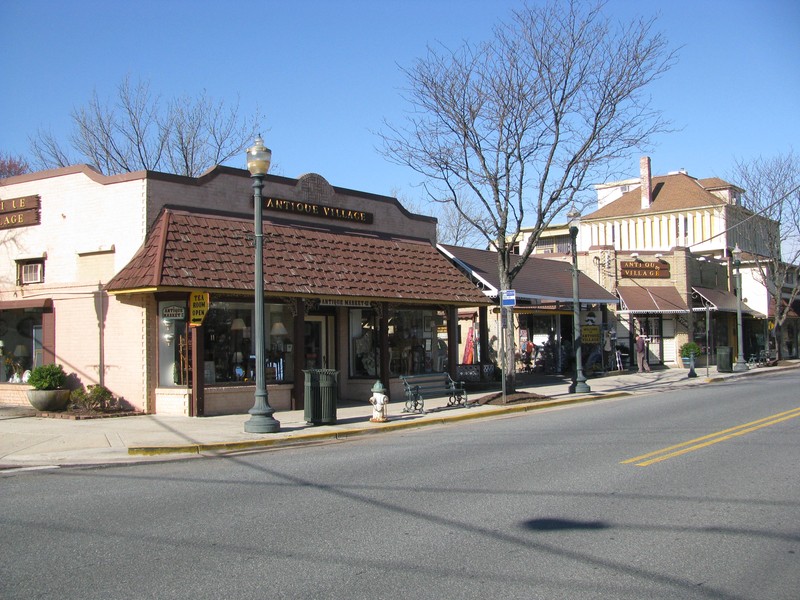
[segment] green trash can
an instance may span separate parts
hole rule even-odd
[[[335,424],[337,420],[337,413],[338,391],[337,385],[338,371],[331,369],[312,369],[303,371],[305,376],[304,384],[304,418],[306,422],[313,425],[328,424]]]
[[[330,369],[321,369],[319,375],[320,396],[321,410],[321,423],[326,424],[335,424],[337,420],[338,386],[337,388],[338,371]]]
[[[727,346],[717,346],[717,372],[732,372],[732,358],[731,347]]]

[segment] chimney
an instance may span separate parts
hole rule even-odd
[[[640,159],[641,196],[641,209],[648,209],[652,201],[651,162],[649,156],[645,156]]]

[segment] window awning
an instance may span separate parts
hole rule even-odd
[[[696,308],[693,310],[704,310],[706,306],[715,311],[737,313],[737,295],[726,290],[722,290],[699,287],[692,287],[693,291],[699,296],[704,305],[702,308]],[[757,316],[764,316],[757,311],[751,308],[742,301],[742,313]]]
[[[31,309],[52,309],[52,298],[25,299],[12,300],[4,301],[0,301],[0,310]]]
[[[678,291],[674,286],[645,286],[632,285],[618,287],[617,292],[622,302],[621,312],[634,314],[651,313],[661,313],[665,314],[676,313],[689,313],[689,307]]]

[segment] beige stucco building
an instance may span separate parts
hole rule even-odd
[[[133,407],[149,413],[200,415],[244,412],[253,405],[254,336],[253,325],[253,194],[249,172],[218,166],[197,179],[145,171],[107,177],[84,165],[11,177],[0,181],[0,326],[4,363],[0,373],[0,403],[24,403],[24,373],[39,364],[58,362],[71,377],[71,385],[102,384]],[[274,409],[303,408],[304,370],[335,369],[340,400],[366,400],[376,379],[381,379],[395,396],[400,394],[399,375],[456,369],[458,307],[485,304],[485,299],[436,249],[436,219],[407,212],[395,198],[334,187],[319,175],[309,174],[296,179],[267,175],[264,181],[264,255],[268,389]]]

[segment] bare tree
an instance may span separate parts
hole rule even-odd
[[[791,151],[786,154],[749,161],[739,160],[735,163],[733,180],[746,190],[744,194],[746,206],[755,216],[764,217],[779,225],[775,227],[763,227],[748,225],[741,228],[740,235],[757,237],[751,241],[751,247],[761,248],[761,252],[753,255],[758,278],[769,292],[774,326],[773,333],[779,360],[782,354],[783,340],[783,325],[791,311],[791,306],[800,293],[800,211],[800,158]]]
[[[485,245],[482,229],[476,228],[473,223],[480,222],[481,216],[475,213],[475,205],[468,199],[463,199],[460,211],[451,203],[445,203],[439,212],[438,238],[441,243],[459,246],[474,247]],[[470,218],[464,217],[464,211],[474,216]]]
[[[27,162],[24,158],[1,152],[0,153],[0,179],[14,176],[24,174],[30,171]]]
[[[422,201],[417,199],[411,199],[397,188],[393,188],[389,194],[398,199],[404,208],[412,213],[423,214],[436,217],[438,221],[437,228],[437,240],[441,243],[464,246],[478,246],[483,237],[480,233],[451,203],[429,202],[423,207]],[[474,206],[466,199],[462,209],[474,210]]]
[[[432,200],[448,202],[482,235],[488,247],[496,250],[500,285],[509,290],[544,229],[566,208],[580,203],[591,181],[604,181],[612,164],[646,145],[653,135],[667,130],[667,124],[651,106],[645,88],[674,64],[675,56],[662,35],[653,31],[654,20],[639,20],[615,26],[602,14],[603,2],[590,6],[579,0],[564,0],[515,10],[509,23],[496,26],[492,40],[476,47],[468,44],[457,50],[428,48],[427,55],[405,70],[409,84],[406,98],[413,108],[403,125],[388,124],[381,136],[384,154],[395,163],[407,166],[426,177],[426,190]],[[519,261],[512,263],[512,253],[521,239],[523,223],[532,229]],[[508,330],[506,347],[513,352],[512,331]]]
[[[61,167],[78,162],[89,162],[108,175],[139,170],[162,170],[177,174],[195,177],[217,164],[221,164],[240,153],[257,133],[258,114],[246,122],[239,117],[238,104],[231,107],[210,98],[204,92],[196,98],[184,97],[166,101],[151,92],[149,82],[133,82],[127,77],[118,87],[115,102],[103,101],[95,91],[87,105],[72,111],[73,128],[67,149],[48,131],[39,131],[31,141],[32,152],[41,168]]]

